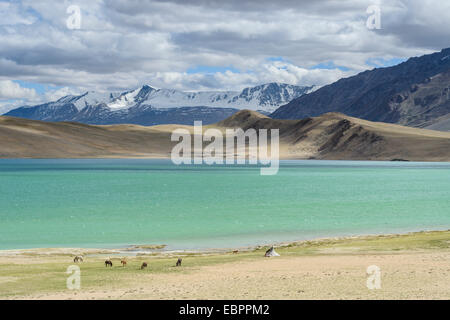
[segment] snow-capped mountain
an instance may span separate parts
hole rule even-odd
[[[244,89],[240,92],[234,91],[215,91],[193,92],[185,92],[172,89],[155,89],[149,86],[144,86],[135,90],[124,93],[117,97],[112,99],[107,105],[114,110],[128,108],[137,104],[148,104],[155,108],[206,106],[242,109],[260,110],[266,112],[271,112],[275,110],[280,106],[289,102],[293,99],[302,95],[312,90],[312,87],[303,87],[285,84],[275,83],[271,83]]]
[[[118,93],[100,93],[92,91],[90,91],[78,96],[68,95],[57,100],[55,104],[72,104],[79,110],[85,109],[85,107],[97,105],[101,103],[104,103],[108,101],[112,101],[121,95]]]
[[[25,106],[12,110],[4,115],[46,121],[75,121],[92,124],[102,124],[131,123],[149,125],[168,123],[192,124],[194,120],[201,120],[205,123],[211,123],[219,121],[242,109],[256,110],[265,113],[269,113],[294,99],[312,91],[314,87],[297,86],[279,83],[270,83],[254,87],[246,88],[241,91],[215,91],[187,92],[171,89],[158,89],[145,85],[137,89],[124,92],[99,93],[90,91],[78,96],[72,95],[63,97],[56,101],[34,106]]]

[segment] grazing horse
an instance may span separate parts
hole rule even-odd
[[[236,250],[235,250],[231,253],[236,254],[240,251]]]
[[[147,263],[145,262],[143,262],[140,269],[142,270],[147,267]]]
[[[127,261],[123,258],[124,259],[120,259],[122,260],[120,261],[123,267],[125,267],[127,263]]]
[[[182,263],[182,259],[180,258],[179,257],[176,263],[177,268],[179,265],[180,267]]]
[[[73,259],[74,263],[80,262],[83,262],[83,260],[82,256],[75,256],[74,261]]]
[[[111,260],[109,259],[107,260],[105,260],[105,267],[109,267],[108,266],[112,267],[113,265]]]

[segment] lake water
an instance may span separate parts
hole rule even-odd
[[[168,160],[22,160],[0,160],[0,249],[11,249],[41,247],[93,247],[100,248],[121,247],[134,244],[167,244],[169,249],[195,249],[233,247],[333,236],[402,232],[436,229],[450,229],[450,163],[327,161],[282,161],[279,173],[273,176],[260,176],[258,166],[175,166]]]

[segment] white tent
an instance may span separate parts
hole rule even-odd
[[[280,256],[274,249],[273,245],[269,250],[266,251],[265,256],[266,257]]]

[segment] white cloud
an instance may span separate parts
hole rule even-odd
[[[67,87],[62,87],[62,88],[50,90],[46,91],[44,95],[44,101],[55,101],[65,96],[70,95],[77,95],[82,93],[81,91]]]
[[[224,72],[218,72],[210,74],[201,74],[197,73],[191,74],[184,72],[160,72],[152,75],[152,84],[158,87],[173,88],[184,90],[209,90],[212,88],[238,90],[245,86],[249,86],[272,82],[280,82],[292,84],[313,85],[321,86],[337,80],[343,77],[354,74],[354,71],[342,71],[339,69],[312,69],[302,68],[288,62],[276,61],[266,62],[256,67],[250,72],[239,73],[228,70]]]
[[[36,98],[16,98],[26,101],[54,99],[65,93],[77,93],[88,90],[119,90],[137,87],[145,83],[158,87],[171,87],[185,90],[236,89],[251,85],[274,81],[303,85],[323,85],[368,68],[367,59],[406,57],[428,53],[449,46],[450,32],[450,3],[442,1],[404,0],[380,1],[382,29],[373,31],[366,28],[366,8],[377,0],[355,0],[341,1],[331,0],[309,1],[292,0],[276,1],[269,0],[247,1],[236,0],[222,1],[193,0],[189,1],[97,0],[78,0],[82,15],[81,30],[70,30],[66,28],[67,8],[74,1],[24,0],[10,3],[0,3],[0,80],[20,80],[61,87]],[[198,66],[231,67],[233,71],[208,74],[186,72]],[[348,69],[317,69],[312,66],[330,62]],[[268,57],[283,57],[284,61],[268,61]]]
[[[4,100],[0,100],[0,115],[5,113],[11,110],[24,105],[27,102],[24,100],[10,100],[12,101]]]
[[[17,99],[24,99],[35,100],[38,96],[35,90],[34,89],[26,88],[21,87],[18,83],[8,80],[0,80],[0,100]]]
[[[5,2],[0,2],[0,25],[9,25],[26,24],[28,25],[33,23],[38,19],[31,14],[24,11],[20,4],[16,4]]]
[[[0,80],[0,115],[10,110],[24,105],[28,103],[38,103],[41,98],[34,89],[30,88],[26,88],[22,87],[19,83],[13,81],[7,80]]]

